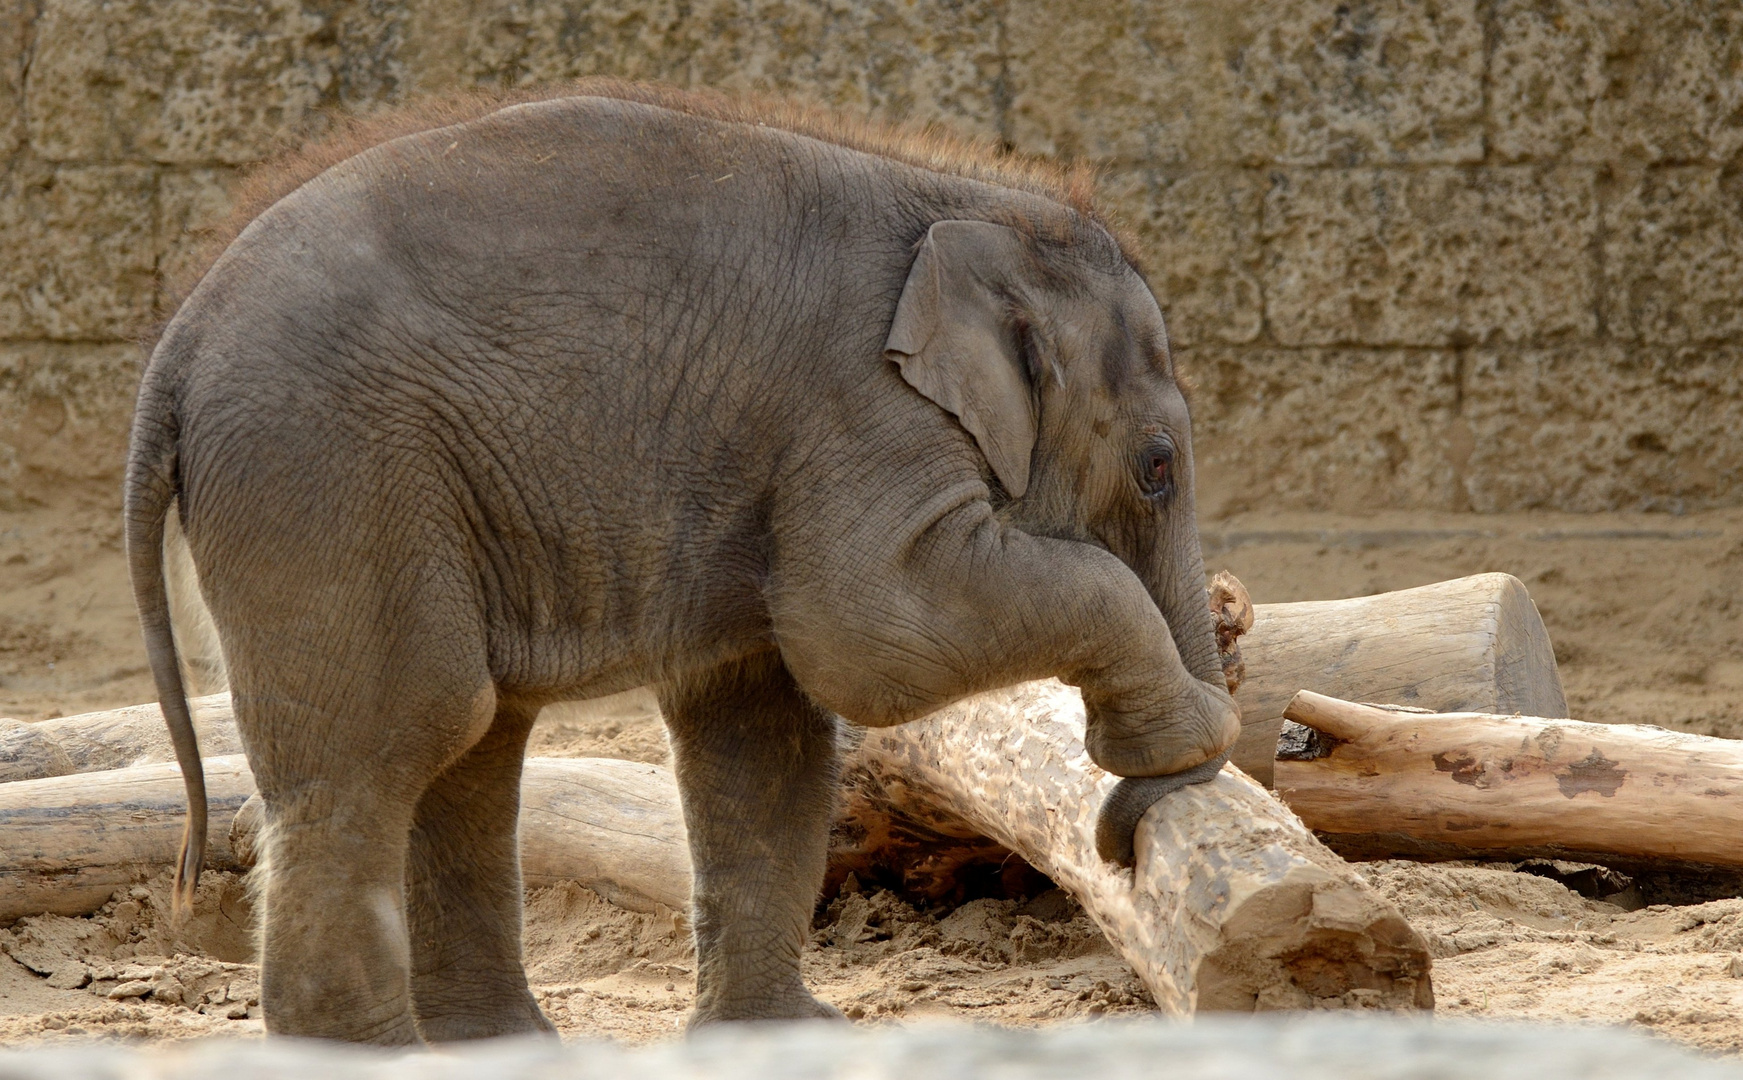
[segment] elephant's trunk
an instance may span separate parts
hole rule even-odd
[[[1198,679],[1221,689],[1226,686],[1215,636],[1215,622],[1207,601],[1205,572],[1189,468],[1182,470],[1186,475],[1163,536],[1154,553],[1151,567],[1142,575],[1168,625],[1185,668]]]
[[[1179,772],[1221,755],[1240,734],[1239,713],[1228,691],[1216,642],[1214,618],[1207,600],[1204,569],[1188,471],[1173,507],[1137,554],[1134,566],[1163,617],[1181,666],[1154,673],[1165,687],[1160,709],[1137,713],[1103,708],[1087,699],[1090,723],[1085,744],[1093,761],[1110,772],[1127,777],[1154,777]]]

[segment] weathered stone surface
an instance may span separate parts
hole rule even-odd
[[[29,135],[33,150],[50,160],[98,162],[141,159],[182,164],[238,164],[259,159],[284,142],[307,133],[312,110],[327,97],[338,52],[326,18],[316,7],[289,0],[242,4],[191,0],[44,0],[26,87]]]
[[[32,25],[32,6],[24,0],[0,0],[0,156],[10,155],[20,146],[23,136],[23,84],[25,65]]]
[[[596,74],[777,94],[887,119],[949,122],[955,129],[986,137],[996,137],[1000,66],[995,0],[880,0],[824,5],[795,0],[709,0],[687,5],[665,0],[629,5],[606,2],[568,4],[550,0],[431,0],[415,8],[406,22],[405,62],[417,90],[472,85],[514,87]]]
[[[1360,510],[1387,507],[1458,508],[1458,474],[1469,448],[1457,425],[1459,381],[1457,356],[1444,351],[1239,349],[1206,347],[1183,351],[1182,363],[1194,387],[1192,408],[1200,513],[1213,518],[1260,507]]]
[[[1512,352],[1473,352],[1466,360],[1462,412],[1474,440],[1464,479],[1472,508],[1483,511],[1546,507],[1578,511],[1633,509],[1678,511],[1736,504],[1743,490],[1743,388],[1743,349],[1660,349],[1615,345]]]
[[[1254,341],[1263,329],[1263,302],[1260,285],[1261,249],[1259,235],[1264,180],[1253,170],[1228,169],[1184,171],[1121,170],[1105,178],[1101,186],[1117,222],[1130,229],[1140,246],[1148,277],[1167,318],[1170,340],[1179,347],[1202,342],[1242,343]]]
[[[1617,177],[1605,201],[1603,256],[1603,320],[1608,333],[1619,338],[1657,344],[1743,340],[1743,176],[1707,165],[1644,170]]]
[[[1621,160],[1734,162],[1743,146],[1743,8],[1728,0],[1499,0],[1494,6],[1495,43],[1490,86],[1494,148],[1503,158],[1601,163]]]
[[[884,118],[933,120],[1030,150],[1104,161],[1108,202],[1136,236],[1178,345],[1207,384],[1197,410],[1205,467],[1278,504],[1583,508],[1743,501],[1724,457],[1688,445],[1655,452],[1635,420],[1692,409],[1688,439],[1710,439],[1740,391],[1722,376],[1743,327],[1743,6],[1728,0],[912,0],[224,0],[0,0],[0,272],[0,339],[18,348],[121,339],[144,327],[198,262],[199,233],[225,213],[238,165],[325,128],[321,106],[366,112],[421,94],[548,84],[594,73],[772,93]],[[1,428],[0,490],[37,467],[82,476],[120,467],[73,457],[111,443],[49,440],[23,458]],[[0,422],[20,422],[42,399],[13,377],[0,385]],[[1470,395],[1461,414],[1444,402],[1448,384]],[[86,361],[76,348],[54,362],[70,371]],[[1564,375],[1587,397],[1556,398]]]
[[[1483,28],[1473,0],[1361,0],[1357,2],[1296,4],[1246,0],[1150,4],[1135,0],[1011,0],[1005,20],[1011,101],[1009,135],[1018,148],[1039,153],[1158,163],[1337,164],[1476,161],[1482,157]]]
[[[1580,169],[1496,169],[1274,171],[1264,213],[1266,315],[1276,340],[1289,345],[1353,344],[1443,346],[1499,341],[1532,341],[1592,333],[1596,329],[1594,268],[1589,253],[1598,223],[1595,179]]]
[[[140,349],[130,344],[93,345],[38,342],[22,344],[0,344],[0,508],[49,494],[48,488],[69,479],[119,481],[141,359]]]
[[[17,162],[0,180],[0,250],[7,254],[0,266],[0,339],[120,339],[142,329],[150,314],[155,285],[154,205],[156,170],[136,165],[55,168],[39,162]]]
[[[238,170],[218,168],[167,171],[159,179],[157,226],[158,270],[161,283],[158,306],[160,315],[168,316],[181,297],[197,282],[195,275],[205,269],[204,255],[211,230],[223,223],[229,214],[240,179]]]

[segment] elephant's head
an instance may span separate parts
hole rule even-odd
[[[943,221],[932,225],[913,264],[886,347],[908,383],[956,416],[976,441],[1004,492],[994,497],[1005,520],[1027,531],[1096,545],[1114,554],[1134,572],[1165,619],[1185,670],[1167,696],[1186,710],[1204,710],[1204,722],[1227,738],[1233,707],[1226,690],[1209,610],[1195,514],[1191,425],[1160,309],[1148,286],[1106,233],[1093,225],[1076,230],[1075,242],[1062,243],[985,221]],[[1092,701],[1086,745],[1094,761],[1120,776],[1167,774],[1196,765],[1216,752],[1160,757],[1146,742],[1146,720],[1099,717]],[[1149,719],[1151,726],[1191,719],[1175,716]]]

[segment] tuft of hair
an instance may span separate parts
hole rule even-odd
[[[1017,189],[1063,203],[1108,232],[1129,264],[1139,269],[1134,243],[1097,208],[1095,169],[1083,163],[1062,163],[1005,150],[990,142],[968,138],[934,124],[900,125],[845,115],[828,109],[757,95],[735,95],[713,90],[687,90],[660,84],[596,77],[518,91],[478,90],[455,96],[425,99],[369,117],[338,116],[332,133],[262,162],[247,174],[227,219],[206,234],[184,272],[166,283],[171,316],[223,251],[248,224],[276,202],[338,163],[395,138],[471,121],[510,106],[571,97],[597,97],[639,103],[720,122],[768,126],[934,171]]]

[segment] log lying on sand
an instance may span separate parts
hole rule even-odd
[[[115,890],[174,863],[188,812],[181,773],[172,762],[0,784],[0,925],[31,914],[85,915],[104,904]],[[245,759],[237,755],[206,759],[205,770],[214,829],[207,850],[207,865],[217,869],[240,869],[226,833],[229,820],[255,790]]]
[[[1397,711],[1301,692],[1290,703],[1286,716],[1323,734],[1317,757],[1277,762],[1277,793],[1335,849],[1355,858],[1552,858],[1632,869],[1693,869],[1690,864],[1743,868],[1743,837],[1738,808],[1743,805],[1743,742],[1679,733],[1652,726],[1599,724],[1527,716]]]
[[[1390,903],[1375,893],[1260,786],[1231,767],[1209,782],[1170,793],[1147,812],[1138,825],[1134,872],[1101,860],[1094,845],[1097,810],[1118,779],[1093,766],[1083,749],[1084,711],[1078,691],[1049,680],[984,694],[902,727],[866,731],[846,758],[846,813],[834,856],[838,865],[888,860],[890,843],[901,845],[930,833],[984,836],[1013,851],[1075,896],[1141,978],[1164,1013],[1313,1006],[1316,1002],[1361,1000],[1389,1007],[1431,1007],[1427,946]]]
[[[30,914],[87,914],[105,903],[114,891],[174,863],[186,818],[185,792],[177,766],[164,763],[0,785],[0,925]],[[524,779],[521,829],[524,877],[530,887],[577,880],[623,908],[652,913],[682,913],[688,906],[691,870],[675,784],[668,770],[640,763],[605,759],[533,759],[528,760]],[[211,814],[206,866],[220,870],[243,870],[254,865],[260,819],[253,778],[242,755],[205,759]]]
[[[1243,735],[1230,759],[1260,782],[1272,785],[1275,751],[1286,705],[1297,690],[1307,687],[1350,700],[1390,702],[1442,712],[1480,712],[1565,717],[1567,708],[1548,635],[1524,585],[1509,574],[1487,573],[1394,592],[1343,600],[1258,605],[1253,629],[1240,640],[1247,676],[1235,695],[1243,716]]]
[[[130,766],[174,761],[174,754],[159,705],[153,703],[29,723],[0,718],[0,783],[123,768]],[[202,752],[210,757],[242,753],[228,692],[189,701]]]

